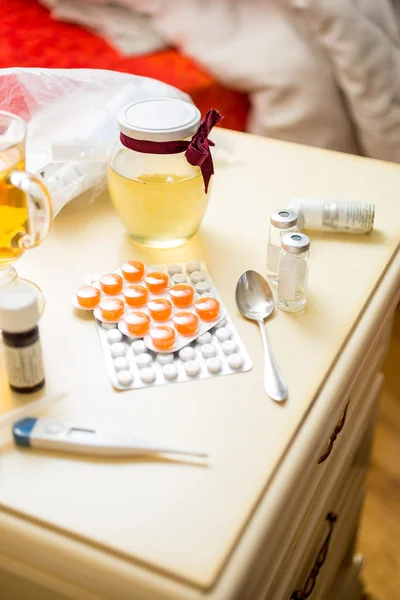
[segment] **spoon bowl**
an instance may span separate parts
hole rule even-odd
[[[266,393],[274,400],[280,402],[286,400],[288,393],[287,386],[274,357],[270,346],[265,326],[265,320],[273,312],[275,305],[273,294],[266,280],[258,272],[251,270],[247,270],[239,279],[236,288],[236,303],[239,311],[246,318],[257,322],[260,328],[265,352],[264,383]]]
[[[239,310],[244,317],[256,321],[263,320],[269,316],[273,311],[275,307],[275,301],[270,287],[265,279],[257,272],[252,270],[248,270],[239,278],[236,289],[236,303]]]

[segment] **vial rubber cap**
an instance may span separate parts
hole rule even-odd
[[[297,232],[295,233],[289,233],[283,236],[282,241],[282,248],[287,252],[293,254],[299,254],[307,251],[310,247],[310,238],[306,235],[302,233]]]
[[[287,209],[281,209],[271,214],[270,219],[270,223],[277,228],[282,229],[287,229],[296,225],[298,220],[297,213],[291,210]]]
[[[26,332],[34,328],[38,323],[40,316],[36,292],[33,287],[23,282],[19,282],[4,289],[0,290],[0,329],[8,333],[19,333]]]

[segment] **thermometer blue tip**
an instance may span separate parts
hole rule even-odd
[[[30,446],[30,435],[37,420],[36,418],[26,418],[16,422],[13,426],[13,436],[16,444],[24,446]]]

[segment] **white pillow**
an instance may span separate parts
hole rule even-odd
[[[308,27],[303,18],[291,5],[291,0],[164,0],[164,6],[155,16],[154,24],[161,34],[202,65],[226,86],[250,93],[251,108],[248,130],[256,134],[348,152],[359,152],[343,99],[324,51],[309,34]]]
[[[364,153],[369,156],[381,159],[400,162],[400,38],[396,13],[390,0],[292,0],[293,6],[297,7],[308,25],[311,34],[316,37],[329,58],[337,80],[345,96],[349,111],[356,126],[358,139]]]

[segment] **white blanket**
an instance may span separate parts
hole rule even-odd
[[[130,0],[120,0],[119,4],[107,2],[107,0],[88,0],[84,3],[80,0],[39,0],[42,4],[51,10],[52,17],[58,20],[76,23],[92,30],[102,37],[119,52],[126,56],[131,56],[149,53],[165,48],[166,44],[161,35],[157,34],[147,13],[135,9],[131,4]]]
[[[248,126],[249,131],[263,135],[400,162],[400,69],[399,0],[118,0],[126,7],[153,14],[153,24],[160,36],[200,63],[225,85],[250,93],[251,111]],[[102,4],[105,0],[89,0]]]

